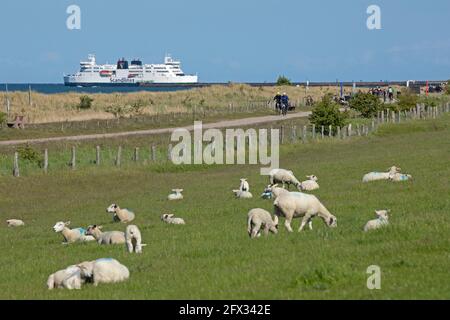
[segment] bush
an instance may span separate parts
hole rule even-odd
[[[330,133],[328,129],[330,125],[335,129],[337,127],[341,127],[345,126],[348,113],[339,111],[340,105],[334,102],[331,95],[325,95],[320,102],[316,103],[313,108],[312,112],[309,118],[312,124],[314,124],[318,127],[324,126],[325,132],[326,134]]]
[[[27,144],[28,145],[18,147],[17,149],[18,155],[19,153],[19,158],[30,162],[38,164],[41,167],[43,163],[43,159],[41,154],[34,149],[29,145]]]
[[[80,103],[78,104],[78,108],[81,109],[90,109],[94,100],[90,97],[86,95],[80,97]]]
[[[370,118],[377,115],[377,112],[382,109],[382,104],[379,98],[369,93],[363,93],[361,92],[354,95],[351,99],[349,103],[349,107],[359,112],[365,118]]]
[[[7,114],[3,112],[0,112],[0,124],[4,124],[7,120]]]
[[[450,80],[449,80],[446,85],[446,87],[445,94],[450,95]]]
[[[419,96],[410,91],[411,90],[405,89],[407,90],[403,90],[401,94],[398,98],[397,106],[397,110],[400,111],[408,110],[412,108],[415,108],[417,104],[419,101]]]
[[[276,85],[279,86],[288,85],[292,85],[291,80],[286,77],[283,75],[278,77]]]

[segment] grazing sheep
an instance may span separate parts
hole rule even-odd
[[[161,216],[161,220],[167,223],[171,224],[184,225],[185,223],[185,221],[181,218],[174,217],[174,214],[164,214]]]
[[[297,187],[298,190],[301,191],[301,185],[297,178],[294,175],[292,171],[290,171],[283,169],[274,169],[270,171],[269,176],[270,184],[273,185],[277,183],[282,183],[283,189],[285,186],[285,184],[288,184],[288,190],[291,184]]]
[[[90,279],[93,283],[95,287],[100,283],[115,283],[123,281],[129,278],[130,274],[128,268],[120,263],[116,260],[111,258],[104,258],[91,261],[82,262],[76,266],[79,267],[81,276],[84,279]]]
[[[67,269],[60,270],[52,274],[48,277],[47,284],[48,289],[51,290],[57,288],[65,288],[70,290],[75,289],[81,289],[81,285],[85,282],[81,277],[80,267],[73,265],[66,268]]]
[[[301,189],[304,191],[311,191],[319,189],[319,184],[317,183],[318,179],[315,175],[306,176],[306,178],[308,178],[308,180],[301,182]]]
[[[168,200],[182,200],[183,198],[183,194],[182,196],[183,189],[172,189],[172,193],[168,195]]]
[[[113,217],[113,221],[115,222],[119,222],[126,223],[133,221],[135,218],[135,213],[127,209],[122,209],[116,204],[112,204],[105,210],[109,213],[114,213]]]
[[[253,197],[251,193],[247,191],[235,190],[233,190],[233,192],[237,198],[242,199],[249,199]]]
[[[380,228],[389,224],[389,222],[388,222],[390,210],[375,210],[375,213],[377,217],[377,219],[371,220],[367,222],[364,228],[365,233],[366,232],[370,230],[374,230]]]
[[[63,245],[64,244],[73,243],[78,241],[83,242],[93,241],[96,239],[92,236],[86,234],[86,230],[82,228],[78,228],[70,229],[67,227],[69,226],[71,222],[70,221],[64,222],[60,221],[62,222],[58,222],[53,226],[53,230],[57,233],[61,233],[64,239]]]
[[[125,235],[126,245],[129,253],[142,253],[142,247],[147,245],[146,244],[142,244],[142,238],[141,233],[138,227],[134,225],[128,225],[126,229]]]
[[[337,227],[337,218],[329,212],[317,198],[313,195],[301,193],[282,193],[274,200],[274,212],[276,216],[285,216],[285,226],[289,232],[292,232],[291,223],[292,219],[299,217],[303,217],[299,230],[299,232],[303,230],[304,226],[308,223],[311,230],[312,228],[312,218],[316,216],[321,217],[328,227]]]
[[[240,186],[239,190],[243,192],[249,192],[250,190],[249,184],[246,178],[242,178],[241,180],[240,178]]]
[[[408,174],[397,173],[395,174],[390,176],[390,180],[395,182],[399,182],[411,180],[412,179],[412,175]]]
[[[401,171],[401,168],[395,167],[397,166],[392,166],[389,170],[388,172],[371,172],[363,176],[363,182],[369,182],[381,180],[389,180],[392,176]]]
[[[248,214],[248,230],[247,228],[248,233],[251,238],[259,237],[261,229],[264,229],[264,233],[267,237],[269,231],[275,234],[279,233],[277,229],[278,227],[278,217],[275,215],[273,221],[270,213],[263,209],[257,208],[249,211]]]
[[[96,239],[99,244],[109,245],[114,244],[124,244],[125,242],[125,236],[124,232],[117,231],[101,232],[102,226],[92,225],[94,226],[89,226],[86,232],[87,235],[91,235]]]
[[[268,199],[277,198],[280,194],[289,193],[295,194],[298,192],[290,192],[287,190],[283,188],[278,187],[277,183],[273,185],[268,185],[265,189],[262,195],[262,196],[264,199]]]
[[[16,219],[8,219],[10,220],[6,220],[6,222],[9,228],[10,227],[15,227],[24,226],[25,224],[22,220]]]

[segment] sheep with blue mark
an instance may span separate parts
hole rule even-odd
[[[375,210],[375,213],[377,217],[377,219],[371,220],[367,222],[364,228],[365,233],[366,232],[372,230],[378,229],[385,226],[389,224],[389,216],[390,210]]]
[[[69,229],[68,226],[69,226],[71,222],[70,221],[64,222],[60,221],[62,222],[57,222],[53,227],[54,232],[59,233],[61,233],[64,239],[64,240],[63,244],[67,244],[77,242],[83,242],[94,241],[95,239],[94,237],[86,234],[86,230],[83,228],[79,228]]]
[[[387,170],[389,171],[387,172],[371,172],[364,175],[362,181],[365,182],[369,182],[381,180],[387,180],[391,179],[394,175],[401,172],[401,168],[394,166]]]

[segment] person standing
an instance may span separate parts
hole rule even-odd
[[[282,96],[280,92],[276,92],[278,93],[274,96],[273,101],[275,101],[275,106],[276,110],[281,110],[281,102]]]

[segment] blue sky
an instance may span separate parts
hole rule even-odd
[[[417,0],[350,0],[346,1],[324,0],[170,0],[130,0],[126,1],[108,0],[2,0],[0,10],[0,82],[34,83],[39,82],[62,83],[62,74],[77,71],[79,60],[84,59],[88,53],[95,53],[99,63],[115,63],[118,57],[139,57],[149,64],[161,61],[166,52],[182,60],[184,72],[198,74],[202,82],[250,81],[263,82],[275,81],[278,75],[283,74],[295,81],[375,80],[450,79],[450,0],[421,1]],[[81,30],[66,29],[67,6],[75,4],[81,7]],[[367,30],[367,7],[372,4],[380,5],[382,30]]]

